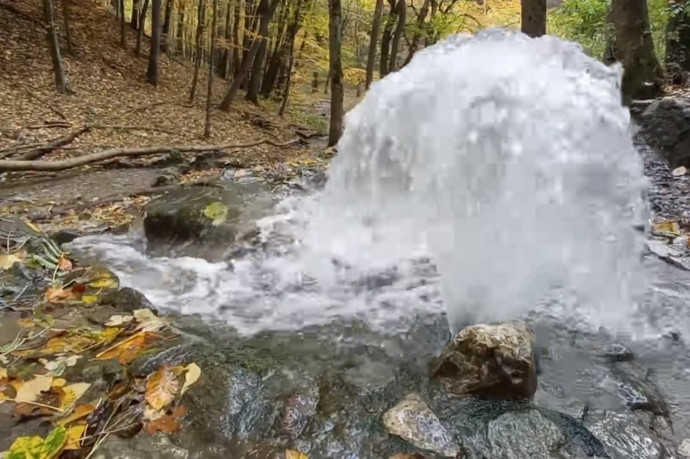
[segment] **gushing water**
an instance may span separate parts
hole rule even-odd
[[[190,259],[150,259],[133,253],[113,261],[126,282],[144,291],[158,305],[179,308],[184,312],[205,312],[223,316],[241,331],[289,328],[330,321],[337,316],[364,316],[370,323],[385,326],[402,322],[418,309],[437,310],[442,301],[453,327],[467,321],[503,320],[520,316],[540,306],[542,311],[591,326],[629,324],[636,299],[644,287],[639,266],[643,236],[632,227],[644,217],[642,163],[632,144],[628,111],[620,105],[621,68],[608,67],[585,55],[577,45],[551,37],[534,38],[492,29],[473,36],[454,36],[417,54],[410,64],[373,85],[362,102],[347,115],[346,126],[325,190],[306,198],[287,199],[280,207],[284,212],[262,222],[268,239],[275,231],[288,232],[295,240],[268,254],[255,255],[236,262],[232,273],[222,265]],[[173,272],[174,286],[161,287],[161,278]],[[90,240],[78,244],[93,250],[108,248]],[[189,287],[179,280],[190,275]]]

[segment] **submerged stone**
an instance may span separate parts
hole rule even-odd
[[[534,345],[535,337],[531,329],[524,323],[518,321],[470,326],[460,331],[446,348],[435,363],[432,371],[433,377],[439,380],[449,393],[460,396],[476,395],[502,399],[532,399],[537,388],[536,362]]]
[[[438,418],[419,395],[413,393],[407,395],[404,399],[384,414],[383,419],[384,424],[389,433],[399,436],[416,447],[446,456],[455,457],[460,449],[458,444],[454,441],[453,437],[443,425]]]
[[[660,441],[644,426],[639,418],[632,413],[607,412],[602,418],[589,426],[589,430],[604,444],[610,457],[614,459],[650,459],[670,457],[669,453]]]
[[[535,410],[528,410],[521,412],[507,412],[489,423],[487,435],[491,449],[490,457],[511,458],[537,458],[548,457],[565,446],[566,438],[561,429],[554,423]]]

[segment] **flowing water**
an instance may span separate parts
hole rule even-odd
[[[409,65],[373,85],[365,97],[347,116],[338,156],[333,160],[325,189],[306,196],[288,197],[278,205],[274,216],[259,221],[267,248],[220,264],[193,258],[149,258],[143,249],[144,243],[133,235],[78,238],[71,246],[82,255],[102,260],[121,277],[122,283],[142,291],[158,308],[221,319],[245,335],[264,330],[289,331],[355,317],[387,335],[405,332],[420,315],[446,314],[452,330],[469,322],[504,320],[520,317],[584,333],[599,330],[636,337],[644,343],[663,335],[670,327],[690,329],[681,307],[690,296],[668,280],[658,283],[659,264],[642,263],[644,234],[634,228],[647,220],[642,159],[633,145],[629,113],[620,103],[621,67],[608,67],[585,55],[577,45],[551,37],[533,39],[500,30],[488,30],[473,36],[453,36],[417,54]],[[571,361],[561,364],[560,376],[550,376],[567,387],[577,369],[592,363],[575,350]],[[672,373],[667,380],[670,390],[676,390],[677,369],[653,353],[660,368]],[[678,411],[688,410],[690,397],[678,402]],[[561,350],[567,354],[570,340],[565,340]]]

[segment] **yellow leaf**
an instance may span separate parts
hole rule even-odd
[[[53,381],[52,386],[57,387],[61,387],[65,386],[66,382],[66,380],[62,378],[55,378]]]
[[[91,282],[88,284],[90,287],[102,289],[109,289],[117,287],[117,282],[115,279],[111,278],[103,278]]]
[[[8,378],[8,374],[7,369],[0,367],[0,379],[4,379]]]
[[[680,228],[678,223],[674,221],[662,221],[654,224],[653,228],[654,232],[661,233],[668,233],[676,235],[680,235]]]
[[[127,364],[134,360],[143,350],[148,345],[161,337],[155,333],[145,331],[141,331],[113,345],[109,348],[96,355],[96,359],[101,360],[116,359],[122,364]]]
[[[285,453],[285,459],[308,459],[307,455],[299,451],[291,450],[286,450]]]
[[[61,409],[64,410],[76,404],[76,401],[84,395],[91,385],[90,383],[74,383],[64,387],[63,389],[67,395],[65,396],[65,400]],[[69,398],[71,400],[66,400]]]
[[[64,450],[77,450],[81,448],[80,443],[85,431],[87,426],[86,423],[79,423],[72,426],[66,431],[67,439]]]
[[[45,301],[52,303],[59,303],[74,299],[76,299],[76,294],[70,289],[66,289],[49,287],[45,294]]]
[[[212,220],[212,225],[216,226],[222,224],[227,219],[228,211],[227,206],[220,202],[213,202],[208,204],[204,210],[203,213],[206,217]]]
[[[44,439],[38,436],[32,436],[30,437],[19,437],[13,442],[6,456],[7,459],[32,459],[34,458],[43,459],[43,453]]]
[[[156,331],[164,327],[166,324],[163,320],[154,314],[151,310],[147,309],[138,309],[133,312],[134,317],[140,325],[138,327],[139,330],[148,331]]]
[[[0,270],[7,270],[11,268],[15,263],[19,263],[23,260],[25,256],[25,252],[21,251],[19,251],[9,254],[0,254]]]
[[[165,407],[174,400],[179,388],[179,382],[169,366],[164,365],[149,377],[146,386],[145,398],[149,405],[156,410],[160,410]]]
[[[95,410],[95,406],[91,404],[83,404],[78,406],[74,410],[74,412],[70,415],[57,421],[57,425],[66,425],[72,422],[83,418],[89,415]]]
[[[186,371],[185,376],[185,381],[181,390],[180,395],[184,394],[188,388],[198,380],[201,374],[201,370],[199,366],[195,363],[191,363],[185,367]]]
[[[94,344],[94,340],[86,336],[73,334],[75,335],[58,336],[49,339],[44,346],[39,352],[43,354],[72,353],[78,354],[87,348],[88,348]]]
[[[35,378],[23,383],[17,388],[17,392],[15,397],[15,401],[20,402],[35,402],[43,391],[48,391],[52,385],[53,377],[49,376],[36,376]]]
[[[94,295],[84,295],[81,297],[81,301],[86,305],[90,305],[96,303],[98,300],[98,296]]]

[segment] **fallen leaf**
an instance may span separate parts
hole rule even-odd
[[[58,420],[57,423],[59,425],[66,425],[70,423],[83,418],[94,412],[95,406],[91,404],[83,404],[76,406],[72,414],[64,418]]]
[[[149,309],[138,309],[133,312],[134,318],[140,323],[137,329],[145,331],[156,331],[162,328],[167,325],[161,318],[157,316]]]
[[[96,359],[101,360],[116,359],[122,364],[127,364],[134,360],[143,350],[155,340],[160,339],[160,335],[152,332],[141,331],[113,345],[109,348],[96,355]]]
[[[9,378],[8,377],[8,374],[7,369],[0,367],[0,380]]]
[[[151,435],[157,432],[163,432],[161,433],[171,434],[178,431],[180,428],[179,419],[185,415],[187,411],[185,407],[180,404],[173,412],[172,414],[161,416],[154,420],[145,424],[144,428],[147,433]]]
[[[55,378],[53,381],[52,386],[55,387],[64,387],[66,383],[66,380],[62,378]]]
[[[216,226],[222,224],[227,219],[228,211],[228,207],[221,202],[212,202],[206,206],[203,212],[206,217],[212,220],[212,225]]]
[[[77,354],[94,345],[94,340],[91,338],[83,335],[75,334],[68,334],[51,338],[47,341],[43,348],[40,349],[39,353],[44,354],[72,353]]]
[[[62,450],[67,440],[67,437],[65,428],[61,426],[58,426],[50,432],[46,438],[44,442],[44,454],[47,459],[56,457]]]
[[[14,441],[6,455],[6,459],[54,459],[63,449],[67,440],[67,434],[64,427],[58,426],[49,433],[45,439],[37,436],[27,437],[19,437]]]
[[[41,375],[23,383],[19,382],[15,386],[17,392],[14,400],[17,402],[34,402],[38,399],[42,392],[47,391],[51,388],[53,380],[53,376],[45,376]]]
[[[682,176],[686,174],[687,170],[686,167],[682,166],[676,168],[672,171],[672,175],[676,177]]]
[[[65,271],[69,271],[72,270],[73,266],[72,262],[70,260],[63,256],[59,260],[57,265],[59,270]]]
[[[110,327],[118,326],[131,322],[134,318],[133,316],[129,315],[114,315],[109,318],[109,319],[105,324],[105,326]]]
[[[11,268],[15,263],[21,263],[24,259],[26,254],[23,250],[8,254],[6,253],[0,254],[0,270],[7,270]]]
[[[179,389],[179,382],[169,366],[165,365],[161,367],[148,378],[146,385],[145,399],[150,406],[159,411],[173,401]]]
[[[307,455],[299,451],[291,450],[286,450],[285,453],[285,459],[308,459]]]
[[[680,227],[677,221],[661,221],[654,223],[653,228],[654,232],[659,233],[667,233],[675,235],[680,235]]]
[[[87,423],[79,423],[70,427],[66,432],[67,439],[63,450],[77,450],[81,448],[80,442],[85,432],[87,427]]]
[[[93,288],[104,289],[111,289],[117,287],[117,281],[112,278],[103,278],[91,282],[90,281],[88,285]]]
[[[71,289],[55,288],[51,287],[46,290],[45,296],[45,301],[52,303],[61,303],[70,300],[74,300],[77,296],[73,290]]]
[[[62,412],[66,412],[70,410],[75,406],[79,398],[81,398],[91,385],[88,383],[75,383],[63,387],[64,395],[62,399],[59,407]]]
[[[201,374],[201,370],[199,366],[195,363],[191,363],[185,367],[186,371],[185,376],[185,381],[181,390],[180,395],[184,394],[188,388],[198,380]]]
[[[81,301],[86,305],[91,305],[97,302],[98,300],[98,296],[96,295],[84,295],[81,297]]]

